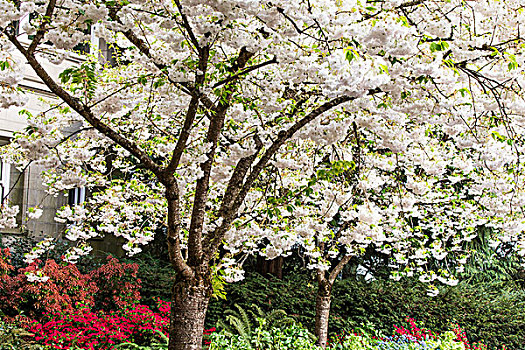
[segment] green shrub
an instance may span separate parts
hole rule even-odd
[[[478,342],[482,341],[491,347],[501,347],[505,344],[509,349],[522,350],[525,337],[525,292],[514,285],[497,282],[480,284],[461,283],[457,286],[443,288],[437,297],[426,296],[426,285],[414,280],[390,281],[375,281],[368,283],[352,279],[336,280],[333,292],[329,330],[331,334],[339,333],[343,330],[352,330],[367,324],[377,325],[379,331],[390,335],[394,325],[398,325],[407,316],[414,318],[424,326],[437,332],[447,331],[452,322],[457,322],[465,329],[471,342]],[[253,302],[267,312],[273,309],[283,309],[288,315],[293,316],[310,330],[314,330],[314,320],[316,285],[306,274],[287,275],[281,280],[274,278],[266,278],[256,273],[247,273],[244,281],[227,285],[227,300],[212,300],[208,311],[207,322],[208,327],[216,326],[224,310],[233,308],[235,304],[248,309]]]
[[[257,273],[246,273],[246,279],[238,283],[229,284],[226,288],[227,296],[227,300],[220,300],[212,299],[209,306],[206,323],[208,327],[216,326],[218,320],[222,318],[224,310],[233,309],[235,304],[239,305],[244,309],[250,309],[252,304],[259,306],[266,313],[276,309],[284,310],[288,316],[292,316],[298,321],[309,329],[313,330],[315,313],[315,284],[307,280],[304,275],[296,274],[287,276],[282,280],[275,278],[266,278]]]
[[[284,328],[278,327],[267,328],[262,319],[259,326],[250,333],[242,335],[229,333],[225,331],[211,334],[210,339],[211,343],[208,350],[255,350],[259,349],[272,350],[309,350],[320,349],[315,346],[312,338],[310,332],[299,324],[293,323]]]
[[[169,262],[157,258],[149,253],[143,253],[127,259],[120,259],[125,262],[134,263],[138,265],[138,269],[137,276],[141,281],[140,295],[142,296],[141,303],[153,307],[157,304],[157,300],[159,299],[167,301],[171,300],[171,291],[173,286],[174,272],[173,268]]]
[[[453,321],[459,323],[467,333],[471,342],[483,341],[491,347],[501,347],[505,345],[512,349],[522,349],[525,336],[525,292],[521,290],[510,290],[499,284],[472,285],[462,284],[455,287],[443,288],[441,293],[435,297],[427,297],[425,285],[412,281],[397,282],[389,281],[376,281],[370,284],[348,280],[338,282],[334,287],[330,328],[332,332],[359,327],[363,323],[369,322],[379,326],[379,330],[387,332],[407,316],[413,317],[426,327],[437,332],[445,332]]]
[[[265,312],[258,306],[254,304],[248,309],[244,309],[236,304],[234,310],[229,309],[224,312],[224,317],[217,321],[217,328],[231,334],[247,337],[251,334],[253,329],[258,328],[266,330],[274,328],[278,328],[279,329],[291,324],[295,324],[295,320],[287,315],[285,311],[278,309]]]

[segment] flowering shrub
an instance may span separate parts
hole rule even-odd
[[[462,343],[455,341],[455,335],[451,332],[446,332],[439,336],[418,339],[408,334],[406,334],[388,337],[378,340],[374,344],[375,348],[379,350],[421,350],[466,350]]]
[[[47,314],[43,322],[34,321],[27,330],[35,335],[35,341],[50,346],[54,349],[69,349],[72,345],[83,349],[98,350],[112,349],[113,345],[125,342],[132,342],[138,344],[150,344],[158,335],[158,331],[167,336],[169,327],[169,304],[159,300],[159,312],[153,312],[149,307],[142,305],[135,305],[120,312],[96,313],[84,307],[67,314]]]
[[[28,328],[36,341],[53,349],[69,349],[74,346],[76,348],[94,350],[106,350],[113,349],[117,344],[146,345],[154,344],[158,342],[163,343],[168,338],[170,307],[170,303],[158,300],[157,308],[159,312],[154,312],[146,305],[136,305],[123,309],[119,312],[100,312],[96,313],[86,308],[81,308],[70,314],[47,314],[44,321],[40,322],[34,321]],[[215,332],[215,328],[204,329],[204,344],[209,345],[209,337]]]
[[[419,340],[436,339],[437,335],[426,329],[422,329],[417,326],[415,320],[412,318],[406,318],[406,321],[409,323],[410,327],[409,329],[404,328],[403,326],[399,327],[394,324],[395,333],[402,335],[415,340]]]
[[[205,329],[203,333],[203,341],[204,345],[210,345],[211,341],[210,340],[211,335],[215,332],[216,332],[216,328],[214,327],[213,327],[209,329]]]
[[[453,323],[452,328],[453,331],[456,336],[457,341],[458,341],[464,344],[466,350],[488,350],[488,346],[482,343],[470,343],[466,335],[466,333],[458,324],[454,324]],[[508,350],[505,345],[500,349],[503,350]]]
[[[487,346],[480,344],[470,344],[465,333],[457,324],[453,325],[452,330],[439,334],[433,332],[427,329],[418,327],[415,320],[411,318],[406,318],[410,328],[394,326],[395,330],[393,336],[381,337],[375,337],[365,332],[359,334],[354,332],[345,334],[337,335],[331,339],[330,348],[334,350],[417,350],[488,350]],[[508,350],[505,346],[501,350]]]

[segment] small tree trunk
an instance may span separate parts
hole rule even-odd
[[[327,284],[320,284],[319,287],[316,298],[316,305],[315,328],[315,334],[317,337],[317,344],[323,348],[325,348],[327,343],[328,337],[328,326],[330,310],[331,298],[331,285]]]
[[[262,275],[266,277],[268,275],[273,275],[279,279],[283,279],[283,266],[284,258],[280,256],[275,258],[271,260],[268,260],[261,256],[257,257],[256,271]]]
[[[168,348],[170,350],[198,350],[202,349],[202,342],[205,318],[209,300],[211,293],[211,285],[208,281],[195,278],[189,281],[186,280],[176,281],[173,288],[173,296],[171,306],[170,338]]]

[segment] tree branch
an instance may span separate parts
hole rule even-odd
[[[207,160],[200,165],[204,175],[197,181],[191,219],[188,242],[188,261],[190,265],[196,264],[200,264],[203,257],[202,244],[202,234],[205,210],[209,186],[209,179],[216,150],[219,137],[221,133],[227,111],[230,106],[230,101],[236,89],[236,85],[232,84],[235,80],[226,85],[225,90],[225,95],[212,112],[213,118],[211,119],[206,138],[206,142],[211,143],[211,148],[207,155]],[[250,52],[244,47],[240,51],[238,57],[230,69],[234,72],[243,69],[249,60],[254,54]]]
[[[47,31],[47,26],[51,21],[56,4],[56,0],[50,0],[47,7],[42,21],[27,51],[31,55],[32,55],[42,39]]]
[[[226,218],[231,210],[238,195],[242,187],[242,184],[248,171],[258,155],[263,146],[264,145],[257,134],[254,137],[256,148],[255,152],[251,155],[240,159],[235,167],[235,169],[229,181],[222,200],[221,206],[218,212],[218,217]],[[206,243],[203,249],[205,255],[207,259],[211,259],[215,253],[213,249],[213,238],[205,237],[204,240]],[[230,225],[233,218],[233,214],[230,219]]]
[[[186,30],[189,36],[191,41],[199,53],[203,49],[201,48],[197,39],[189,23],[187,16],[183,13],[183,9],[180,0],[176,0],[174,1],[181,15],[183,21],[184,27]]]
[[[397,9],[401,9],[415,6],[419,5],[425,2],[425,0],[415,0],[411,1],[401,4],[396,7]]]
[[[236,79],[241,76],[270,64],[277,63],[277,57],[275,56],[270,60],[251,66],[241,71],[236,74],[232,75],[227,78],[223,80],[218,82],[211,87],[215,88],[227,83],[228,83]]]
[[[167,240],[169,257],[172,264],[178,272],[179,271],[184,276],[188,278],[192,278],[194,274],[192,270],[184,260],[182,254],[180,234],[181,226],[180,205],[179,190],[176,181],[173,179],[170,183],[166,185],[166,196],[168,207],[168,212],[167,216],[168,228]]]
[[[242,186],[233,202],[230,206],[228,211],[224,215],[222,224],[209,235],[207,252],[208,256],[212,256],[218,249],[225,234],[234,218],[236,213],[253,184],[269,161],[282,145],[303,127],[327,111],[335,107],[344,103],[356,99],[348,96],[341,96],[333,99],[325,103],[314,110],[300,120],[288,129],[279,131],[278,137],[266,151],[254,167]],[[368,93],[380,92],[375,90]]]
[[[329,275],[328,279],[330,284],[333,284],[335,280],[346,264],[351,260],[352,256],[348,255],[346,255],[340,260],[334,269]]]
[[[55,82],[34,56],[34,54],[25,49],[14,35],[8,34],[9,39],[24,56],[35,72],[48,88],[80,115],[96,129],[104,135],[125,149],[142,162],[146,168],[151,171],[157,176],[161,175],[160,167],[143,151],[139,147],[106,124],[94,116],[91,110],[78,99],[71,95]]]
[[[196,75],[196,79],[195,83],[196,89],[192,90],[192,95],[184,123],[175,147],[172,153],[172,156],[168,165],[165,170],[167,175],[173,175],[173,174],[178,166],[183,153],[186,147],[186,143],[190,135],[190,133],[199,106],[200,96],[199,87],[204,84],[209,56],[209,47],[207,46],[201,50],[199,56],[199,69],[201,73]]]

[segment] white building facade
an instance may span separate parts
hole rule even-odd
[[[35,165],[30,165],[25,169],[18,169],[0,159],[0,199],[12,205],[17,205],[20,209],[17,219],[17,228],[0,230],[0,233],[9,234],[25,234],[36,239],[46,236],[59,237],[65,228],[64,224],[58,223],[54,220],[57,209],[68,203],[81,203],[85,197],[85,189],[72,189],[69,194],[62,194],[55,196],[48,194],[40,176],[42,169]],[[19,85],[27,95],[28,103],[22,108],[33,114],[37,114],[49,108],[49,102],[54,102],[56,98],[37,76],[30,66],[26,64],[23,81]],[[27,126],[26,115],[19,115],[20,108],[12,107],[8,109],[0,109],[0,147],[7,144],[16,132],[23,131]],[[58,79],[58,75],[66,68],[79,65],[83,62],[84,58],[79,51],[79,55],[71,54],[60,66],[42,60],[42,63],[53,78]],[[92,36],[92,45],[87,44],[80,50],[87,50],[108,52],[107,47],[104,42]],[[38,207],[43,210],[42,216],[36,220],[28,220],[27,215],[28,208]],[[23,33],[19,35],[19,40],[23,43],[29,44],[31,38]],[[29,20],[29,14],[21,20],[19,28],[24,28],[24,22]]]

